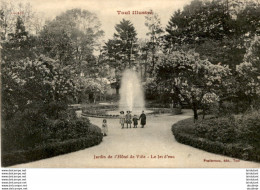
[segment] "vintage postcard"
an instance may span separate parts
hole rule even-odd
[[[260,14],[260,2],[256,0],[88,0],[27,0],[21,1],[1,0],[1,118],[1,159],[2,167],[23,168],[259,168],[260,164]]]

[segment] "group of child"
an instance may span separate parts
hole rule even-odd
[[[124,125],[126,122],[126,128],[128,128],[128,125],[131,129],[132,120],[133,122],[134,127],[132,128],[137,128],[138,124],[138,120],[141,120],[140,125],[141,123],[141,128],[145,128],[144,127],[146,124],[146,115],[145,115],[143,110],[142,113],[138,119],[137,115],[134,115],[132,119],[131,111],[127,111],[127,113],[128,114],[124,115],[124,111],[120,111],[120,121],[119,121],[122,127],[122,129],[124,129]],[[102,129],[103,136],[107,136],[108,130],[107,121],[108,120],[104,119],[103,118]]]
[[[126,123],[128,129],[128,125],[131,129],[132,120],[133,122],[134,127],[132,128],[137,128],[138,122],[138,120],[141,120],[141,128],[145,128],[144,127],[146,123],[146,115],[145,115],[143,110],[142,113],[138,119],[137,115],[134,115],[132,119],[131,111],[127,111],[127,113],[128,114],[124,115],[124,111],[121,111],[120,114],[120,123],[122,127],[123,130],[125,122]]]

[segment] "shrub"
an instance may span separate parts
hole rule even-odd
[[[235,141],[237,137],[237,132],[235,129],[235,124],[234,119],[230,118],[214,118],[216,119],[212,119],[204,120],[195,124],[195,134],[199,137],[206,138],[213,141],[218,141],[226,143]]]
[[[29,150],[24,150],[10,153],[6,153],[2,154],[2,165],[6,167],[11,165],[24,163],[37,160],[51,157],[59,155],[64,154],[83,149],[99,144],[102,140],[103,137],[101,133],[97,135],[88,135],[88,136],[77,139],[72,139],[62,142],[45,144]]]
[[[194,134],[195,128],[194,124],[193,119],[186,119],[182,120],[173,125],[175,127],[172,127],[172,130],[176,131],[176,133]]]
[[[16,112],[12,120],[10,120],[3,122],[2,133],[2,147],[4,151],[19,149],[22,149],[34,147],[36,144],[41,143],[44,138],[46,131],[47,119],[45,115],[39,113],[33,109],[27,109],[23,112]]]
[[[13,120],[6,121],[2,129],[2,162],[7,165],[9,165],[31,161],[58,155],[74,151],[98,144],[102,141],[102,134],[100,128],[92,125],[88,119],[60,120],[53,120],[47,119],[47,117],[43,115],[37,115],[40,113],[33,110],[25,110],[25,112],[17,112]]]
[[[176,140],[181,143],[210,152],[229,156],[245,160],[260,161],[259,151],[256,147],[250,146],[244,144],[236,143],[226,144],[221,142],[215,141],[211,141],[204,138],[198,138],[195,136],[190,134],[180,133],[176,132],[174,125],[172,129],[172,130]]]
[[[55,101],[51,102],[47,104],[43,104],[42,107],[41,112],[47,115],[48,118],[53,119],[57,119],[63,114],[67,111],[68,107],[68,106],[65,102],[59,101]],[[67,116],[66,114],[65,118]]]
[[[80,138],[89,135],[96,135],[101,132],[96,129],[91,125],[88,119],[79,119],[63,120],[65,119],[53,120],[47,119],[46,115],[42,114],[34,109],[27,109],[23,112],[17,112],[12,120],[5,121],[2,130],[2,143],[3,151],[7,152],[19,150],[25,150],[33,148],[41,144],[52,142],[58,142],[70,139]]]
[[[191,119],[184,120],[177,123],[172,126],[172,131],[177,141],[198,148],[202,149],[207,151],[247,160],[260,161],[260,111],[254,110],[241,115],[226,117],[205,119],[194,124]]]
[[[229,101],[225,101],[221,103],[219,107],[219,112],[221,116],[224,116],[229,115],[234,113],[238,113],[237,112],[236,104],[233,102]]]
[[[240,134],[239,138],[240,138],[247,142],[251,144],[255,144],[259,146],[260,146],[260,110],[253,110],[255,111],[251,111],[245,114],[240,118],[238,123],[239,123]]]

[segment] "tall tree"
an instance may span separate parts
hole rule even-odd
[[[120,47],[120,51],[121,61],[124,66],[124,68],[133,66],[133,62],[135,59],[135,58],[137,51],[136,49],[137,45],[137,34],[135,29],[132,23],[128,20],[123,19],[120,23],[115,26],[116,33],[114,33],[114,37],[116,41]]]
[[[151,68],[152,70],[150,71],[153,71],[155,64],[155,60],[156,54],[159,50],[160,44],[162,40],[161,38],[164,31],[161,25],[161,21],[158,14],[154,12],[153,13],[153,14],[145,16],[145,25],[148,29],[150,31],[146,34],[150,39],[148,43],[149,48],[151,55],[151,63],[152,63]]]
[[[150,49],[149,48],[149,42],[150,41],[146,40],[139,39],[138,43],[139,49],[139,64],[141,71],[140,69],[141,74],[141,78],[145,81],[146,81],[148,74],[148,70],[151,70],[152,72],[152,69],[150,69],[149,56]]]
[[[116,33],[115,31],[113,38],[108,40],[103,48],[103,54],[107,61],[110,67],[114,70],[115,85],[118,95],[120,86],[121,74],[124,69],[129,68],[136,66],[136,61],[135,61],[138,55],[137,42],[137,37],[136,39],[137,34],[135,29],[132,23],[128,20],[123,19],[120,23],[115,26]]]
[[[3,47],[1,57],[3,61],[8,62],[23,59],[27,57],[31,58],[35,58],[35,45],[36,47],[35,41],[35,37],[31,36],[27,31],[25,27],[24,23],[21,17],[19,15],[17,18],[16,25],[14,33],[9,33],[9,40],[3,42],[2,45]]]
[[[231,68],[235,69],[235,65],[241,62],[242,59],[245,52],[244,41],[245,36],[251,33],[255,33],[260,18],[258,14],[259,10],[259,6],[255,3],[249,3],[243,4],[244,9],[238,9],[237,6],[240,5],[240,1],[236,2],[229,0],[218,0],[208,1],[194,0],[181,11],[179,10],[174,13],[170,20],[166,29],[167,33],[165,37],[166,42],[165,44],[165,48],[170,51],[176,50],[180,48],[183,49],[195,49],[202,57],[207,58],[214,64],[220,63],[225,64],[229,64]]]
[[[96,15],[86,10],[77,9],[73,9],[65,12],[58,16],[53,20],[48,23],[45,27],[40,36],[42,40],[42,45],[44,53],[52,58],[59,60],[61,64],[68,65],[74,65],[73,68],[77,70],[78,73],[82,72],[86,75],[93,73],[87,68],[91,68],[95,66],[96,62],[93,54],[94,50],[98,47],[100,38],[103,34],[103,32],[100,28],[101,24]]]
[[[1,26],[0,35],[0,39],[3,40],[5,39],[5,35],[4,26],[5,26],[4,19],[4,12],[1,8],[0,13],[0,28]]]

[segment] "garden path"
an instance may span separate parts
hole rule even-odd
[[[234,161],[233,158],[228,157],[211,153],[178,143],[174,138],[171,131],[171,125],[177,121],[193,116],[190,110],[184,110],[184,114],[180,115],[174,115],[164,114],[156,116],[147,116],[147,126],[142,129],[139,125],[137,129],[121,129],[118,119],[108,119],[109,135],[103,138],[103,142],[99,145],[75,152],[66,154],[25,164],[16,165],[12,167],[29,168],[67,168],[84,168],[115,167],[164,167],[176,167],[180,168],[187,167],[195,168],[204,167],[226,167],[245,168],[254,167],[259,168],[260,164],[258,163],[238,160]],[[98,118],[90,118],[91,122],[101,127],[102,119]],[[115,158],[116,155],[128,156],[128,158]],[[207,162],[204,160],[219,160],[222,162]],[[225,159],[229,160],[231,162],[224,162]],[[107,158],[110,154],[113,158]],[[134,156],[134,158],[130,158],[130,154]],[[100,158],[97,159],[93,158],[96,156]],[[158,158],[159,154],[163,158]]]

